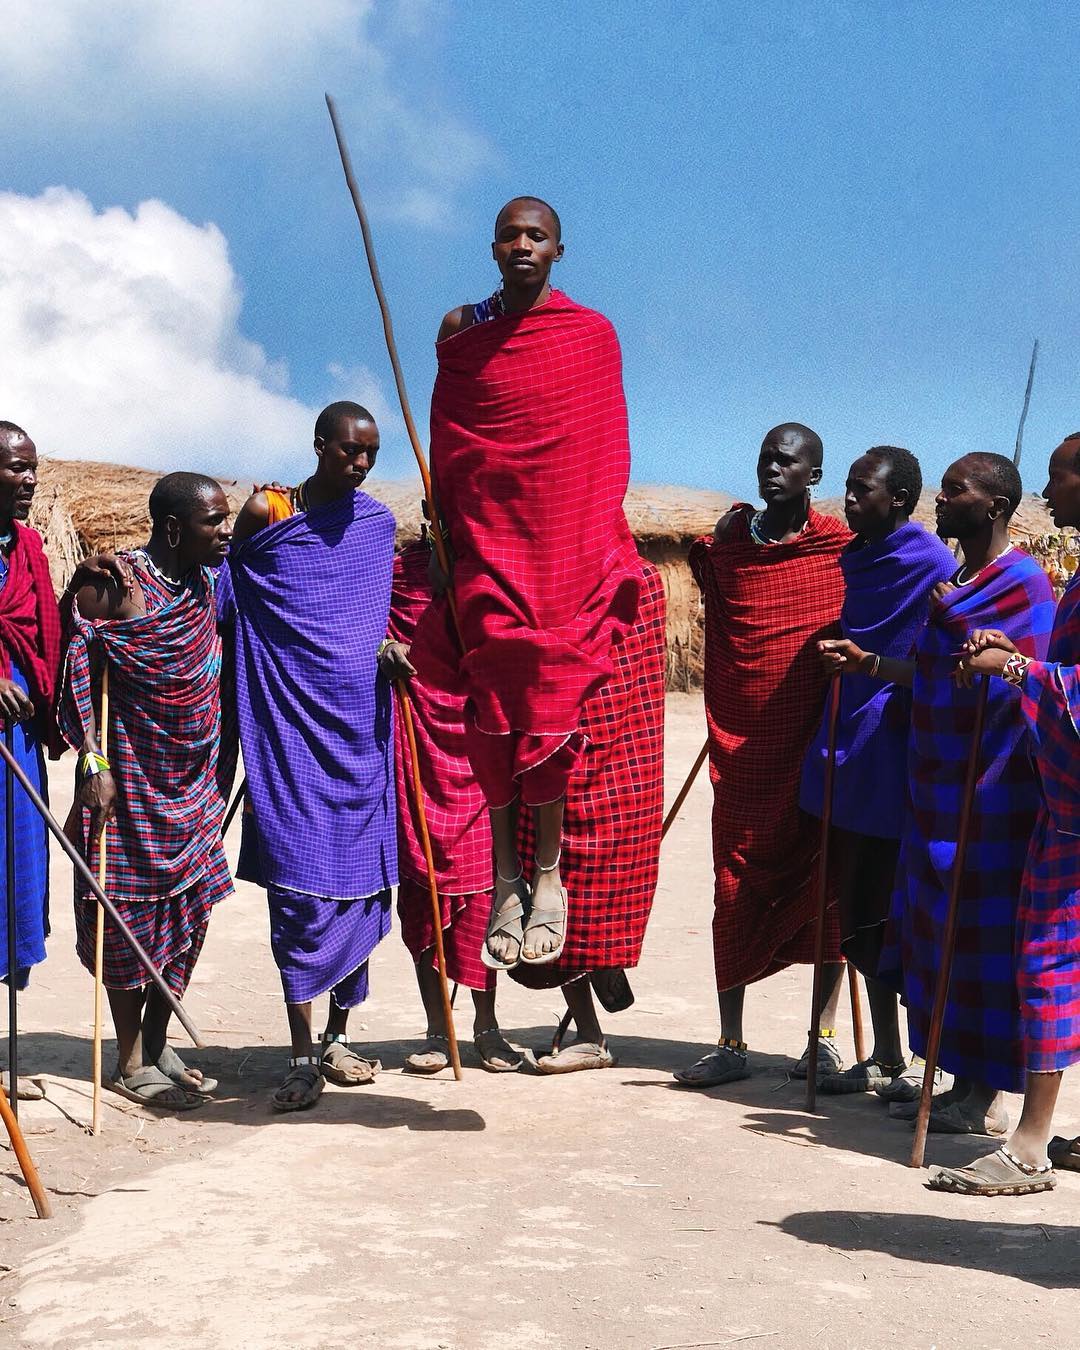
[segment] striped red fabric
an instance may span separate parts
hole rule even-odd
[[[614,674],[588,701],[581,724],[586,744],[570,777],[564,811],[561,874],[569,896],[567,936],[563,952],[557,962],[540,966],[517,965],[510,973],[515,982],[534,988],[554,988],[595,970],[637,966],[656,888],[663,809],[663,744],[666,656],[666,603],[659,571],[647,562],[642,567],[642,594],[637,621],[613,653]],[[531,880],[534,839],[528,812],[523,812],[521,849],[526,874]]]
[[[641,584],[637,556],[623,511],[630,461],[619,345],[609,320],[556,291],[538,308],[476,324],[440,342],[431,418],[432,473],[454,554],[454,594],[465,646],[462,657],[445,600],[436,600],[420,623],[416,646],[418,670],[427,685],[467,695],[482,732],[558,735],[577,731],[586,699],[611,675],[612,646],[633,623]]]
[[[799,811],[800,767],[821,718],[827,682],[815,649],[816,640],[836,633],[844,595],[839,555],[852,536],[842,523],[811,510],[805,530],[792,542],[758,545],[748,529],[753,507],[740,504],[722,541],[699,539],[691,548],[690,563],[705,596],[705,699],[713,790],[713,845],[715,884],[713,933],[716,986],[721,991],[764,978],[790,964],[812,962],[814,954],[815,895],[820,823]],[[830,906],[825,959],[839,960],[839,936],[835,906]]]

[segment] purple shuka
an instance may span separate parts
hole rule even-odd
[[[367,957],[390,927],[390,888],[397,883],[396,832],[391,687],[378,671],[377,648],[386,634],[393,561],[394,519],[387,509],[361,491],[328,506],[295,514],[267,527],[237,547],[229,563],[235,611],[237,704],[249,804],[239,876],[267,887],[273,948],[288,1003],[300,1003],[333,989],[338,1006],[350,1007],[367,996]]]
[[[900,840],[907,801],[907,745],[911,712],[911,690],[855,673],[842,678],[832,818],[838,828],[878,838]],[[842,634],[863,649],[887,658],[908,660],[926,622],[932,588],[952,575],[958,565],[948,547],[916,522],[906,522],[883,539],[846,549],[840,559],[846,587],[841,617]],[[821,816],[827,736],[824,720],[806,756],[799,801],[803,810]]]

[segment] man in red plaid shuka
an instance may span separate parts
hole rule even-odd
[[[968,639],[962,664],[968,674],[997,677],[1017,687],[1043,794],[1025,862],[1016,927],[1017,992],[1021,1011],[1025,1076],[1023,1111],[1006,1145],[966,1167],[938,1169],[929,1180],[931,1188],[971,1195],[1026,1195],[1054,1188],[1054,1169],[1080,1171],[1080,1138],[1050,1137],[1063,1070],[1080,1061],[1080,773],[1080,571],[1076,571],[1058,605],[1046,661],[1024,657],[1003,632],[996,629],[975,630]],[[1080,528],[1080,433],[1074,433],[1053,452],[1044,494],[1057,530]]]
[[[707,1088],[749,1076],[742,1018],[746,986],[791,964],[813,962],[819,823],[798,810],[801,765],[821,717],[827,681],[815,649],[818,640],[837,635],[844,587],[839,558],[852,536],[843,524],[810,509],[810,487],[821,479],[822,442],[810,428],[790,422],[770,430],[762,445],[756,470],[764,509],[738,504],[718,522],[713,537],[693,544],[690,561],[705,598],[705,698],[710,747],[710,775],[714,788],[713,845],[715,880],[714,953],[722,1035],[716,1050],[674,1075],[683,1085]],[[827,926],[818,1076],[843,1068],[833,1043],[842,970],[835,908],[830,906]],[[808,1052],[792,1072],[797,1077],[807,1073]]]
[[[119,557],[123,585],[94,580],[75,590],[58,715],[65,740],[80,753],[75,826],[83,854],[95,867],[103,829],[106,843],[105,891],[177,996],[183,996],[204,942],[212,906],[234,890],[220,839],[224,805],[215,775],[219,743],[221,650],[216,621],[214,568],[224,561],[231,536],[230,507],[218,483],[201,475],[175,472],[158,481],[150,495],[151,535],[147,545]],[[156,1108],[184,1110],[199,1106],[217,1084],[185,1064],[165,1040],[170,1011],[106,916],[104,923],[104,978],[117,1035],[119,1065],[109,1086],[125,1097]],[[75,909],[78,958],[93,973],[98,902],[76,875]],[[109,670],[108,756],[102,756],[98,720],[102,668]]]
[[[641,583],[640,565],[622,508],[629,477],[629,447],[619,345],[610,321],[550,287],[550,268],[563,254],[558,216],[547,203],[524,196],[504,205],[496,220],[493,254],[502,276],[502,288],[486,301],[447,313],[437,340],[438,373],[431,411],[431,455],[437,502],[450,538],[457,626],[444,596],[433,604],[418,624],[413,659],[425,684],[466,698],[466,752],[490,808],[496,865],[495,898],[482,959],[492,969],[553,963],[564,948],[568,897],[559,869],[565,792],[582,744],[581,718],[586,701],[613,673],[613,650],[635,621]],[[531,808],[537,835],[537,875],[531,890],[525,883],[517,844],[519,802]]]

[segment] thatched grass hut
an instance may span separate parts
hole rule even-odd
[[[43,460],[33,522],[46,538],[58,590],[66,583],[78,558],[95,551],[111,551],[143,542],[148,532],[147,500],[158,475],[153,471],[110,464],[49,458]],[[685,559],[692,539],[709,532],[734,499],[725,493],[667,485],[659,486],[632,484],[626,499],[627,518],[641,553],[660,569],[668,599],[668,688],[685,690],[701,685],[703,662],[703,616],[700,596]],[[1059,588],[1076,563],[1071,539],[1047,532],[1049,520],[1041,500],[1027,493],[1014,519],[1014,537],[1040,560]],[[371,493],[390,508],[398,521],[398,546],[418,536],[421,520],[419,482],[388,482],[374,477],[368,486]],[[223,479],[222,484],[236,510],[244,502],[251,485]],[[933,492],[925,492],[916,517],[933,529]],[[842,518],[842,498],[831,498],[817,503],[818,509]]]

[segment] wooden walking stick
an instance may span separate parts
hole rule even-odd
[[[926,1049],[923,1079],[910,1164],[911,1168],[922,1168],[935,1078],[959,923],[960,898],[965,871],[965,861],[972,825],[982,737],[989,691],[990,676],[982,676],[978,690],[957,835],[956,849],[950,881],[950,892]]]
[[[204,1042],[188,1014],[127,924],[109,899],[77,848],[73,845],[39,793],[27,776],[4,740],[0,742],[0,756],[29,799],[48,829],[98,902],[103,907],[134,956],[174,1013],[197,1048],[203,1047]]]
[[[412,414],[395,340],[391,315],[382,283],[367,215],[352,167],[351,159],[332,96],[326,93],[325,98],[346,182],[362,234],[366,258],[382,320],[384,335],[403,418],[422,481],[432,540],[439,565],[446,577],[451,578],[451,564],[442,531],[430,474]],[[423,792],[407,691],[399,684],[404,719],[410,742],[419,832],[424,851],[434,911],[437,962],[442,1000],[447,1016],[448,1038],[455,1078],[461,1080],[461,1068],[452,1018],[443,944],[443,932],[435,871],[423,802]],[[452,589],[448,586],[446,596],[460,645],[464,646]]]
[[[104,947],[104,909],[98,904],[96,911],[94,985],[94,1019],[92,1061],[92,1116],[91,1133],[95,1136],[99,1133],[101,1112],[103,967]],[[109,684],[109,669],[107,661],[103,668],[98,729],[102,757],[108,759]],[[107,850],[107,821],[103,821],[98,841],[98,881],[104,891],[106,882]]]
[[[840,707],[841,675],[837,673],[831,677],[827,716],[827,752],[824,781],[821,821],[821,842],[819,855],[817,885],[817,910],[812,990],[812,1002],[808,1046],[806,1108],[811,1111],[816,1108],[817,1078],[817,1060],[820,1037],[820,1011],[829,887],[828,866],[835,769],[837,731]]]
[[[865,1063],[867,1056],[863,1016],[860,992],[859,973],[849,959],[847,963],[847,970],[851,1008],[853,1034],[856,1062]]]
[[[233,820],[243,801],[247,785],[245,778],[236,793],[231,804],[228,809],[224,819],[221,831],[221,837],[224,838]]]
[[[398,681],[397,688],[408,742],[419,832],[425,857],[433,917],[433,927],[437,964],[440,976],[440,987],[451,1062],[456,1080],[461,1080],[462,1072],[451,1001],[446,973],[443,930],[440,900],[429,833],[427,826],[418,750],[410,698],[403,681]]]
[[[698,774],[707,757],[709,749],[709,742],[707,738],[694,763],[683,785],[664,819],[661,832],[661,842],[665,838],[695,781]]]
[[[17,917],[15,887],[14,779],[10,767],[5,775],[6,922],[7,928],[8,1010],[9,1021],[8,1038],[8,1070],[11,1089],[11,1109],[16,1121],[18,1112],[18,1016],[17,963]],[[14,758],[14,723],[9,719],[4,726],[5,750]]]
[[[47,1219],[51,1217],[51,1207],[46,1193],[33,1162],[21,1131],[13,1104],[14,1098],[10,1101],[4,1088],[0,1083],[0,1112],[23,1177],[29,1190],[38,1218]]]

